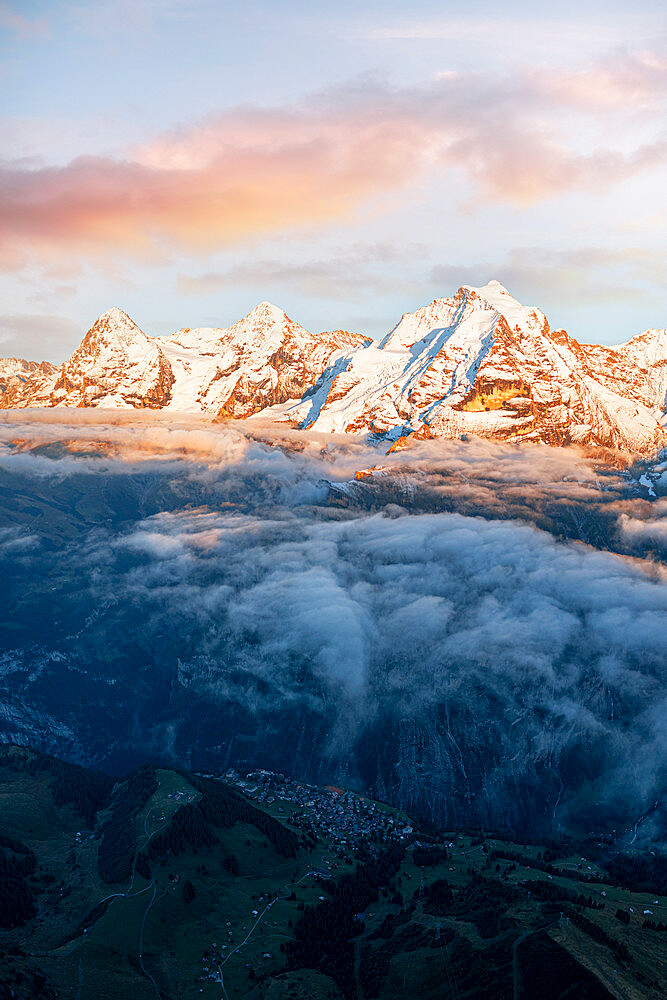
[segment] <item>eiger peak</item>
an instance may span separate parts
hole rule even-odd
[[[313,335],[269,301],[261,301],[243,318],[227,328],[186,328],[166,337],[148,337],[123,310],[113,306],[98,318],[70,359],[59,370],[20,361],[21,373],[0,383],[1,407],[70,406],[156,408],[242,419],[264,410],[271,418],[323,432],[367,434],[392,446],[398,439],[476,436],[515,442],[540,441],[552,444],[598,445],[649,454],[667,444],[667,331],[652,328],[615,347],[579,343],[561,330],[552,331],[542,311],[522,304],[495,278],[481,287],[462,285],[453,297],[444,297],[403,316],[379,343],[342,329]]]
[[[288,318],[285,312],[281,309],[267,300],[264,300],[259,303],[249,312],[245,318],[247,320],[255,318],[272,322],[278,322]]]

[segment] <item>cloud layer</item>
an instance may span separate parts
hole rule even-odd
[[[499,79],[479,72],[446,72],[422,87],[391,87],[369,78],[312,95],[289,107],[239,107],[208,115],[207,119],[161,134],[152,141],[114,157],[81,155],[64,166],[3,165],[0,175],[5,265],[21,266],[31,254],[49,258],[66,248],[77,255],[102,259],[119,252],[155,261],[174,249],[200,253],[228,247],[253,236],[354,218],[378,208],[384,195],[402,190],[415,190],[424,178],[462,179],[477,198],[523,207],[573,190],[598,191],[646,171],[664,168],[667,146],[662,131],[667,83],[667,61],[662,51],[620,52],[580,69],[525,69]]]
[[[665,505],[632,492],[627,478],[568,451],[454,444],[399,456],[394,474],[355,484],[350,478],[372,453],[287,431],[273,442],[259,423],[251,437],[232,426],[153,426],[147,421],[73,415],[15,415],[1,427],[0,475],[4,498],[0,543],[7,621],[0,652],[0,697],[6,738],[29,739],[108,766],[158,756],[206,768],[263,764],[315,779],[346,781],[447,822],[476,822],[519,829],[630,827],[665,792],[667,579],[655,553]],[[646,821],[647,836],[656,836],[659,812]],[[659,467],[654,490],[662,490]]]

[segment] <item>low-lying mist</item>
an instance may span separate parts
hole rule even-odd
[[[656,841],[664,831],[665,762],[667,758],[667,571],[667,462],[615,468],[580,451],[474,442],[424,442],[416,449],[387,456],[364,440],[312,436],[256,421],[223,424],[139,414],[51,411],[4,414],[0,423],[0,571],[3,581],[0,638],[0,736],[118,771],[147,759],[176,761],[203,770],[265,766],[307,779],[343,781],[449,825],[468,823],[532,832],[611,830]],[[355,472],[375,466],[382,469],[355,480]]]

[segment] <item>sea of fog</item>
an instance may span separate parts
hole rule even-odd
[[[611,831],[629,840],[654,841],[664,833],[667,747],[667,455],[640,466],[615,466],[577,450],[480,442],[428,442],[394,455],[357,438],[312,435],[255,421],[222,424],[164,415],[53,411],[4,411],[0,425],[0,737],[119,773],[145,760],[175,762],[207,772],[263,766],[311,781],[333,781],[370,792],[447,826],[470,824],[533,833]]]

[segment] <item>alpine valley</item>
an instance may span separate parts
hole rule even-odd
[[[380,343],[340,330],[314,335],[265,302],[228,329],[183,329],[167,337],[149,337],[117,308],[102,315],[62,366],[12,358],[0,367],[0,1000],[98,997],[389,1000],[404,996],[454,1000],[649,1000],[665,991],[667,780],[667,331],[651,329],[614,348],[579,344],[493,281],[407,314]]]

